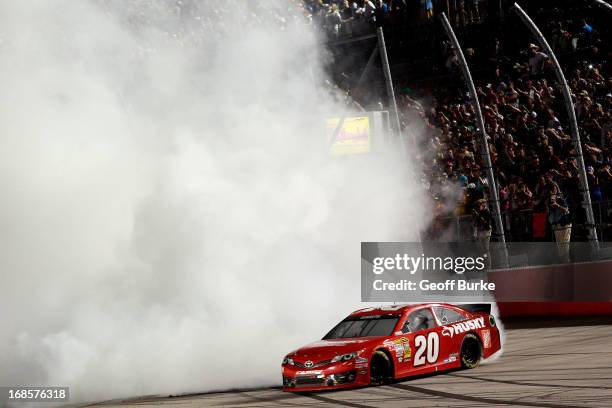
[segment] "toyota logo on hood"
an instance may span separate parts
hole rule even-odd
[[[313,363],[311,360],[307,360],[309,361],[306,361],[304,365],[305,365],[305,367],[309,368],[313,367],[314,364]]]

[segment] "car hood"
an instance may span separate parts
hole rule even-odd
[[[369,337],[367,338],[335,339],[327,340],[322,340],[311,343],[291,353],[296,359],[301,360],[307,359],[315,361],[323,360],[335,357],[334,356],[358,351],[372,346],[379,343],[385,337]]]

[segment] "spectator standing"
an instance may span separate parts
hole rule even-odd
[[[362,3],[361,7],[356,10],[356,14],[363,16],[363,17],[367,22],[371,22],[374,21],[376,8],[373,2],[369,0],[363,0]]]
[[[557,243],[558,252],[561,260],[565,262],[569,261],[569,244],[571,236],[572,225],[568,206],[565,200],[560,194],[557,186],[553,184],[549,194],[547,206],[548,219],[554,238]]]
[[[423,20],[429,20],[434,17],[433,16],[433,1],[431,0],[421,0],[421,4],[423,15]]]
[[[332,4],[329,8],[326,17],[325,25],[329,34],[333,36],[337,36],[339,35],[342,22],[342,18],[338,7],[336,4]]]
[[[589,185],[590,192],[592,201],[597,202],[603,200],[601,186],[600,187],[599,177],[595,173],[594,167],[589,165],[586,169],[587,171],[587,178]]]
[[[387,4],[382,0],[376,0],[375,20],[376,20],[377,25],[383,25],[387,19],[389,10]]]
[[[473,209],[472,214],[474,225],[474,231],[475,237],[481,248],[485,253],[489,253],[489,247],[492,231],[492,219],[491,214],[487,206],[487,201],[484,199],[480,199],[476,201],[475,209]]]
[[[480,23],[480,18],[479,1],[481,0],[468,0],[467,6],[468,18],[470,23],[475,24]]]
[[[529,60],[528,62],[530,73],[533,77],[537,77],[543,73],[545,64],[548,59],[548,55],[544,53],[539,51],[539,47],[534,44],[530,44],[528,48],[529,48]]]

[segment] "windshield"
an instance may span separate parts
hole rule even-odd
[[[385,336],[390,336],[400,316],[388,315],[384,316],[380,315],[372,316],[350,317],[344,320],[334,327],[322,340],[346,338],[364,337]]]

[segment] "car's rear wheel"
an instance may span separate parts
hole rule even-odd
[[[465,368],[476,368],[480,363],[482,359],[482,347],[481,343],[479,339],[476,335],[472,333],[467,333],[464,338],[461,347],[461,352],[460,356],[462,365]]]
[[[381,351],[375,351],[372,356],[371,360],[370,369],[370,381],[372,385],[379,385],[384,384],[389,382],[391,378],[391,368],[392,370],[391,362],[387,354]]]

